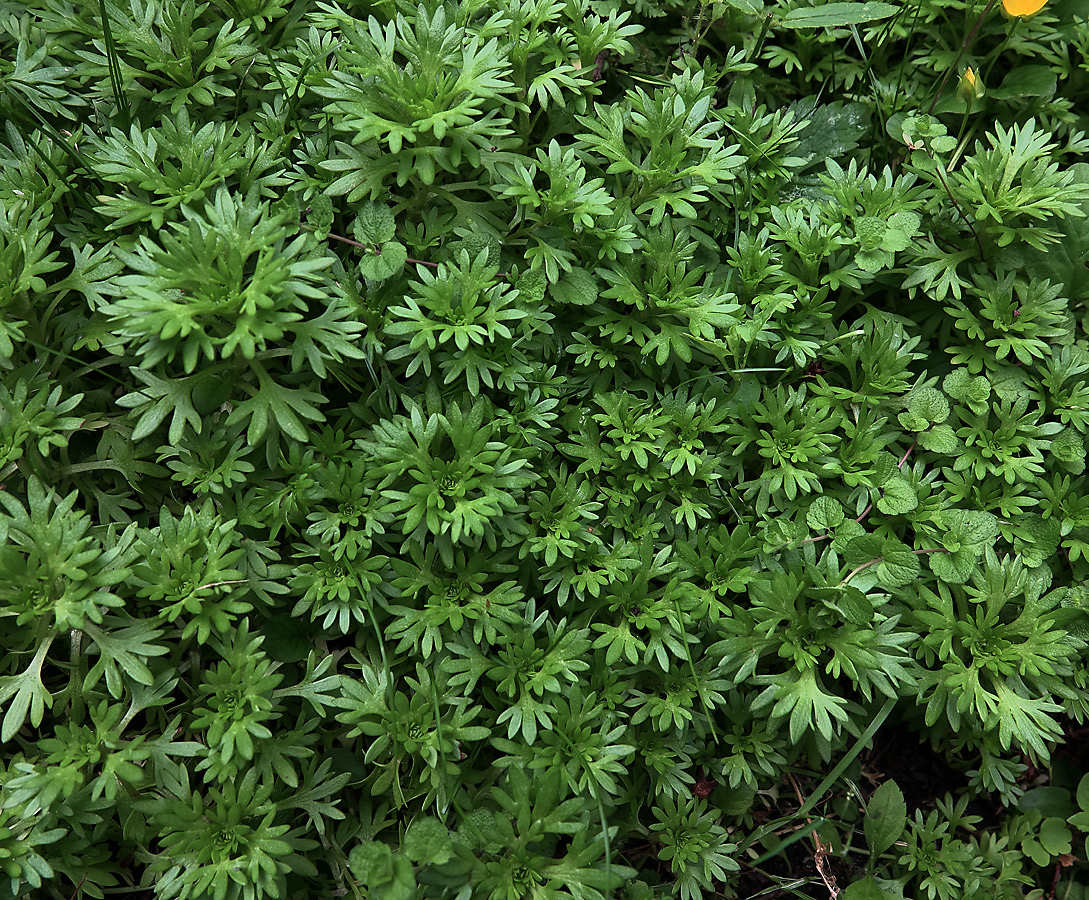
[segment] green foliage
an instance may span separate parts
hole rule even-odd
[[[1061,2],[1010,22],[989,6],[951,15],[948,4],[734,0],[377,0],[158,0],[146,3],[0,2],[0,899],[147,896],[167,900],[345,897],[385,900],[634,900],[785,895],[944,900],[1075,900],[1089,892],[1089,777],[1078,741],[1089,713],[1089,281],[1088,32],[1079,6]],[[947,777],[917,778],[914,739]]]

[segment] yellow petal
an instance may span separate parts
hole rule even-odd
[[[1039,12],[1048,0],[1002,0],[1002,6],[1004,10],[1008,15],[1016,17],[1029,16]]]

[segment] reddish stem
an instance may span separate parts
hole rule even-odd
[[[870,567],[883,561],[884,557],[880,556],[863,564],[850,571],[841,582],[840,587],[848,583],[856,574]],[[927,549],[918,549],[910,551],[913,554],[919,555],[924,554],[944,552],[950,552],[944,548],[929,548]]]
[[[376,255],[380,255],[381,251],[378,247],[370,247],[352,239],[330,232],[328,238],[356,247],[365,251],[369,250]],[[422,265],[437,269],[440,264],[433,262],[407,257],[406,263]],[[510,277],[508,273],[502,272],[498,272],[495,277],[506,279]]]
[[[87,877],[88,872],[85,872],[82,877],[80,882],[76,886],[75,890],[71,896],[70,900],[75,900],[75,899]]]
[[[908,457],[915,446],[916,446],[917,438],[908,449],[898,463],[898,468],[902,468]]]

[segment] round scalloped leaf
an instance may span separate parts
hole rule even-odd
[[[873,274],[892,263],[893,257],[885,251],[880,249],[874,249],[872,250],[860,250],[855,257],[855,261],[859,268],[866,272]]]
[[[353,224],[354,236],[358,242],[369,245],[381,245],[393,240],[396,230],[396,224],[393,214],[386,205],[371,201],[363,206]]]
[[[848,546],[850,542],[866,534],[865,529],[862,524],[854,519],[848,519],[836,528],[835,534],[832,540],[832,545],[838,552],[842,552],[844,548]]]
[[[1061,524],[1056,518],[1046,519],[1038,515],[1026,516],[1019,524],[1019,530],[1014,536],[1014,550],[1020,554],[1025,565],[1030,568],[1041,566],[1056,553],[1061,536]]]
[[[1037,839],[1030,837],[1022,841],[1021,848],[1023,853],[1031,859],[1037,866],[1044,867],[1048,866],[1051,861],[1051,857]]]
[[[876,504],[878,509],[887,515],[902,515],[918,507],[918,497],[913,487],[905,478],[897,476],[890,479],[882,486],[882,494]]]
[[[359,267],[361,274],[366,278],[373,280],[385,280],[401,272],[407,260],[407,251],[403,244],[395,241],[382,244],[373,251],[367,251],[360,260]]]
[[[540,269],[528,271],[518,276],[513,285],[518,290],[519,300],[529,304],[540,303],[544,298],[547,282],[544,272]]]
[[[366,841],[353,848],[349,855],[349,865],[354,876],[368,886],[383,884],[394,878],[393,855],[391,848],[385,844],[377,841]]]
[[[316,238],[320,241],[324,241],[327,237],[332,228],[334,217],[332,202],[329,196],[324,194],[318,194],[309,200],[309,210],[306,217],[307,223],[313,227]]]
[[[914,212],[905,210],[894,214],[888,221],[888,229],[882,243],[882,248],[891,251],[901,251],[907,248],[918,231],[922,221],[920,216]]]
[[[958,450],[960,443],[954,431],[949,425],[941,424],[932,427],[918,436],[919,445],[925,450],[932,452],[944,454],[953,454]]]
[[[387,882],[371,887],[369,892],[373,900],[413,900],[416,896],[416,882],[414,870],[408,859],[403,855],[399,853],[393,855],[393,871],[392,878]]]
[[[484,849],[493,852],[498,851],[500,845],[496,842],[495,823],[495,814],[492,810],[485,808],[475,808],[469,812],[459,825],[457,834],[460,840],[474,850]]]
[[[1061,818],[1069,815],[1074,808],[1069,789],[1065,789],[1059,786],[1049,785],[1031,789],[1022,795],[1016,802],[1017,809],[1024,813],[1039,813],[1039,821],[1047,817],[1057,817]]]
[[[856,232],[860,247],[864,250],[875,250],[880,249],[886,234],[887,226],[885,219],[874,216],[866,216],[856,220]]]
[[[842,505],[836,499],[826,496],[819,496],[810,506],[807,512],[806,519],[808,526],[815,531],[829,531],[835,528],[843,522],[845,517]]]
[[[937,424],[945,421],[950,411],[948,400],[940,391],[934,388],[921,388],[912,392],[907,399],[908,408],[912,414],[924,418],[929,422]]]
[[[482,252],[487,252],[487,265],[498,266],[500,262],[501,250],[500,242],[494,235],[484,232],[472,232],[464,237],[461,241],[452,244],[453,258],[458,259],[462,250],[467,251],[470,261],[475,261]]]
[[[408,828],[402,843],[402,850],[410,860],[427,865],[440,865],[448,861],[453,852],[449,833],[444,825],[433,817],[426,817],[415,821]]]
[[[1086,453],[1084,443],[1080,435],[1072,427],[1067,427],[1051,442],[1050,449],[1051,454],[1072,474],[1081,474],[1085,468],[1085,457]]]
[[[879,557],[883,546],[882,538],[875,534],[867,533],[851,541],[847,546],[844,556],[846,565],[852,568],[856,568]]]
[[[1001,400],[1012,403],[1016,402],[1024,397],[1034,389],[1029,379],[1021,369],[1013,365],[1009,365],[990,373],[990,385],[994,392]]]
[[[985,511],[950,509],[943,513],[942,522],[949,531],[942,543],[949,549],[955,551],[962,547],[969,548],[978,553],[982,553],[998,534],[998,523],[994,515]]]
[[[975,570],[977,565],[977,555],[969,550],[959,550],[955,552],[939,553],[933,553],[928,556],[931,569],[938,578],[950,583],[963,583],[967,581]]]
[[[598,298],[600,288],[597,279],[592,273],[581,267],[572,267],[559,281],[551,286],[552,295],[557,302],[570,305],[585,306],[594,303]]]
[[[838,592],[834,599],[833,605],[841,612],[847,622],[864,627],[872,622],[874,613],[873,604],[863,591],[851,585],[847,585]]]
[[[873,459],[872,464],[874,471],[874,480],[876,484],[882,485],[891,478],[900,476],[901,469],[897,461],[897,457],[891,453],[886,451],[882,451]]]
[[[898,414],[898,420],[900,424],[906,431],[919,432],[926,430],[930,424],[928,420],[909,411],[905,411]]]
[[[1072,834],[1063,819],[1055,817],[1051,817],[1044,820],[1039,831],[1039,842],[1052,857],[1070,853],[1072,849]]]
[[[918,555],[914,553],[903,543],[894,539],[886,539],[882,546],[882,560],[877,567],[878,578],[885,587],[893,588],[902,587],[915,581],[918,577],[921,570],[921,565]]]
[[[788,518],[779,517],[769,520],[764,527],[763,540],[765,550],[777,550],[792,543],[800,538],[803,532],[798,523]]]
[[[973,407],[986,403],[989,397],[991,389],[990,382],[983,376],[973,376],[965,369],[956,369],[944,378],[943,385],[945,393],[957,400]]]

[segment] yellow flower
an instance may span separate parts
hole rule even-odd
[[[960,78],[957,89],[958,94],[967,102],[970,103],[983,97],[985,90],[983,83],[973,69],[969,67]]]
[[[1021,17],[1032,16],[1041,10],[1048,0],[1002,0],[1002,6],[1003,10],[1008,16],[1015,17]]]

